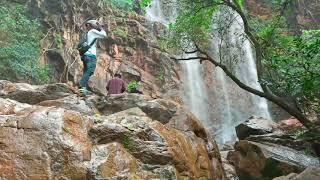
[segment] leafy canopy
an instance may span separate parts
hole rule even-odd
[[[49,71],[48,67],[39,64],[39,56],[40,42],[42,34],[40,30],[40,25],[37,21],[28,19],[24,14],[25,9],[21,6],[16,6],[15,8],[7,7],[5,5],[0,7],[0,23],[1,25],[0,30],[1,34],[0,47],[0,74],[2,78],[9,80],[19,80],[37,83],[46,83],[50,81],[49,75]]]
[[[272,40],[272,45],[266,49],[266,54],[264,62],[270,73],[267,74],[267,78],[272,88],[279,92],[283,92],[290,93],[294,97],[295,97],[300,106],[308,109],[313,107],[320,114],[320,98],[319,100],[320,94],[320,31],[306,31],[300,36],[293,36],[282,34],[276,34]]]

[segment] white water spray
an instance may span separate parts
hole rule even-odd
[[[209,107],[210,103],[208,99],[208,95],[206,90],[207,88],[203,80],[204,79],[202,73],[202,67],[199,61],[200,60],[192,60],[188,61],[184,61],[180,62],[182,66],[184,75],[183,82],[184,80],[184,102],[188,108],[203,124],[209,132],[214,129],[212,129],[213,124],[210,119],[210,111]],[[197,55],[195,54],[190,54],[182,56],[185,58],[191,57],[195,57]]]

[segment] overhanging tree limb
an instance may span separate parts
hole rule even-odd
[[[267,99],[272,102],[276,104],[287,111],[290,114],[298,119],[304,126],[308,128],[312,128],[313,127],[313,123],[309,120],[306,117],[303,113],[293,106],[291,105],[283,99],[275,95],[269,90],[267,92],[263,92],[253,88],[245,84],[238,78],[223,64],[215,60],[206,52],[202,50],[195,44],[196,50],[200,55],[201,56],[196,57],[182,58],[178,58],[172,57],[172,59],[179,60],[179,61],[196,60],[202,60],[200,61],[207,60],[209,61],[216,66],[221,68],[226,74],[229,77],[241,88],[251,93]]]

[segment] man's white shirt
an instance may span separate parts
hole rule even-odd
[[[106,31],[102,29],[103,30],[99,31],[95,29],[90,29],[92,30],[88,31],[87,38],[87,43],[90,44],[92,43],[95,38],[100,39],[106,38],[107,36]],[[95,55],[96,57],[97,53],[97,40],[85,54],[90,55]]]

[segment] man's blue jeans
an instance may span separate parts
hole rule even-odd
[[[80,87],[84,87],[88,88],[88,82],[90,78],[94,73],[96,66],[96,59],[88,56],[83,56],[82,59],[84,68],[83,69],[83,75],[80,81]]]

